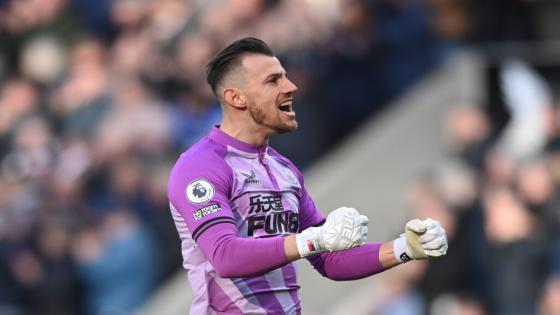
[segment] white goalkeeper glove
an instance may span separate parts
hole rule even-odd
[[[366,216],[362,215],[354,208],[342,207],[331,212],[327,217],[325,222],[322,226],[309,228],[296,235],[296,242],[299,254],[302,258],[316,253],[327,251],[337,251],[356,247],[361,245],[366,241],[368,229],[367,227],[368,219]]]
[[[394,241],[394,251],[397,261],[404,262],[414,259],[421,260],[441,256],[446,254],[448,248],[448,244],[445,230],[438,221],[429,218],[424,220],[414,219],[407,222],[404,234]]]

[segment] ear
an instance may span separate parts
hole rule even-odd
[[[224,101],[228,104],[234,107],[234,108],[242,110],[246,108],[246,98],[240,90],[236,88],[225,88],[222,94]]]

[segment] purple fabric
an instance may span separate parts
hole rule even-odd
[[[237,228],[231,224],[218,224],[211,227],[200,236],[197,243],[220,277],[230,278],[251,276],[278,268],[287,263],[284,247],[284,237],[276,237],[259,239],[251,238],[241,238],[237,236]]]
[[[284,249],[284,237],[321,223],[324,219],[306,190],[301,172],[288,160],[268,146],[259,147],[244,143],[226,134],[216,126],[210,134],[181,155],[170,175],[168,191],[171,212],[180,237],[183,257],[193,294],[190,314],[206,313],[211,309],[239,310],[243,313],[266,313],[299,314],[301,307],[297,292],[299,288],[294,263],[288,263]],[[358,278],[380,271],[378,256],[379,246],[369,245],[342,253],[323,254],[309,259],[322,274],[334,279],[345,280]]]
[[[284,266],[282,269],[283,274],[286,279],[292,279],[295,281],[292,283],[295,283],[296,277],[296,272],[295,268],[293,264],[289,264],[291,265]],[[298,309],[301,309],[301,307],[298,294],[297,289],[299,289],[299,285],[296,284],[296,290],[291,291],[290,294],[291,299]]]
[[[277,152],[273,148],[268,151],[271,155],[277,158],[288,167],[296,174],[298,180],[302,186],[302,192],[299,201],[300,213],[299,211],[300,225],[300,232],[312,226],[315,226],[321,223],[325,220],[325,217],[320,213],[311,197],[308,193],[306,188],[303,175],[299,170],[293,163]]]
[[[274,309],[278,311],[282,311],[283,307],[282,306],[276,297],[267,280],[265,275],[255,277],[244,280],[245,284],[250,288],[252,292],[256,294],[259,301],[260,305],[266,305],[268,310]]]
[[[367,243],[362,246],[339,252],[328,252],[310,256],[307,258],[315,268],[324,276],[330,279],[340,281],[361,279],[383,271],[385,271],[379,260],[379,251],[382,243]]]
[[[201,250],[221,277],[240,277],[253,275],[277,268],[287,263],[283,245],[284,237],[275,237],[263,239],[243,238],[238,237],[238,229],[230,204],[231,185],[234,181],[232,171],[223,160],[227,152],[227,146],[211,146],[213,150],[203,150],[209,146],[203,146],[200,142],[181,156],[170,176],[168,194],[169,199],[178,209]],[[197,220],[191,214],[201,207],[188,202],[185,197],[185,191],[189,183],[197,179],[206,179],[213,184],[215,192],[213,198],[203,205],[219,204],[221,211],[203,217]],[[207,138],[218,143],[228,144],[247,153],[260,153],[267,147],[261,148],[239,141],[215,128]]]
[[[283,244],[285,236],[297,233],[304,227],[317,224],[324,219],[314,205],[303,184],[303,177],[294,165],[268,146],[259,147],[244,143],[222,132],[219,128],[215,127],[210,134],[181,155],[170,175],[168,190],[171,212],[181,240],[182,252],[193,294],[192,314],[205,313],[210,309],[228,309],[233,305],[246,313],[276,313],[297,314],[301,308],[297,294],[299,288],[295,272],[283,272],[282,266],[294,268],[292,263],[287,263]],[[223,291],[218,299],[215,295]]]
[[[214,279],[210,279],[208,283],[208,292],[210,304],[213,305],[215,310],[222,313],[237,314],[243,314],[243,311],[237,307],[234,303],[232,303],[229,296],[223,290],[220,286]],[[215,307],[220,306],[222,307]]]

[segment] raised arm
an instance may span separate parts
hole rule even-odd
[[[361,245],[365,241],[367,232],[367,221],[355,209],[343,208],[333,211],[322,227],[311,227],[289,237],[251,238],[238,237],[238,227],[230,206],[229,193],[231,189],[232,177],[231,170],[218,160],[214,163],[206,163],[205,165],[179,164],[172,171],[168,193],[172,209],[175,213],[175,220],[185,224],[185,228],[197,245],[221,277],[242,277],[263,273],[281,266],[311,253],[342,250]]]
[[[308,256],[307,258],[317,271],[327,278],[339,281],[360,279],[383,271],[410,260],[415,259],[424,259],[444,255],[447,250],[447,241],[445,231],[439,222],[429,219],[422,221],[416,219],[408,222],[404,233],[397,239],[383,243],[368,243],[360,247],[354,248],[339,252],[327,252]],[[303,191],[300,201],[300,216],[303,229],[322,224],[322,217],[308,193],[303,183],[303,176],[298,171],[299,179],[303,187]]]
[[[257,238],[242,238],[237,236],[237,229],[235,225],[229,224],[218,224],[210,226],[203,234],[197,235],[197,243],[216,271],[222,277],[243,277],[263,273],[310,254],[325,252],[334,252],[360,246],[365,240],[367,235],[366,220],[353,208],[339,208],[330,213],[324,225],[320,227],[311,227],[298,234],[285,237]]]
[[[445,231],[439,222],[429,218],[424,221],[416,219],[407,222],[405,229],[405,233],[395,240],[384,243],[368,243],[360,247],[340,252],[325,253],[309,256],[308,259],[317,271],[329,279],[340,281],[360,279],[378,273],[402,263],[415,259],[420,260],[446,255],[448,245]]]

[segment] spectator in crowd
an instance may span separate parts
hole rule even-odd
[[[157,277],[157,261],[154,255],[155,245],[151,235],[139,220],[138,216],[125,209],[110,209],[101,219],[99,224],[82,230],[73,245],[73,250],[80,278],[85,287],[85,314],[91,314],[116,315],[129,314],[144,304],[148,299],[155,285]]]

